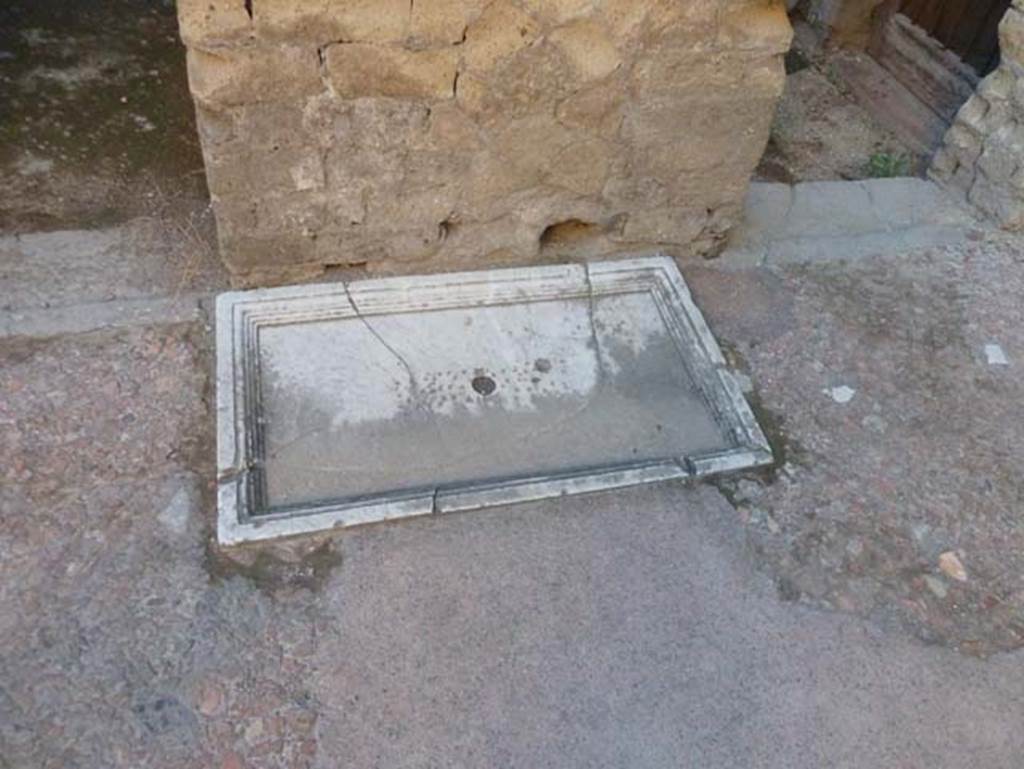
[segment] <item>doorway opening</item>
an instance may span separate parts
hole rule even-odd
[[[976,88],[981,78],[990,73],[999,63],[998,27],[1012,0],[887,0],[876,10],[869,50],[872,56],[918,99],[948,124]]]

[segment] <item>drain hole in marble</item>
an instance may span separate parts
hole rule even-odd
[[[474,391],[485,397],[493,394],[497,388],[496,382],[490,376],[477,376],[472,381],[472,387]]]

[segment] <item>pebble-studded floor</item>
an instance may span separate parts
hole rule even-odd
[[[700,269],[688,273],[717,334],[729,344],[734,360],[752,375],[757,397],[786,452],[786,466],[769,484],[752,479],[722,483],[775,575],[783,597],[905,625],[924,641],[951,645],[966,653],[982,655],[1024,645],[1024,472],[1019,465],[1024,447],[1024,325],[1024,243],[1020,237],[977,233],[966,245],[824,266],[720,273]],[[967,574],[941,569],[940,558],[951,552]]]

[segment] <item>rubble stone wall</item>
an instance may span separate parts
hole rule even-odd
[[[526,263],[580,249],[591,256],[654,248],[679,255],[711,253],[737,219],[749,178],[762,153],[784,77],[782,58],[792,35],[782,0],[178,0],[179,18],[223,259],[238,279],[281,278],[334,265],[363,264],[380,271],[466,267],[499,263]]]
[[[961,108],[932,163],[929,174],[935,180],[962,195],[973,205],[1009,230],[1024,230],[1024,0],[1016,0],[1000,24],[1000,66],[982,81],[977,91]]]

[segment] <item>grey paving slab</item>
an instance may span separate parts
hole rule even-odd
[[[192,292],[213,292],[227,286],[226,276],[209,245],[196,230],[178,220],[137,219],[119,226],[95,230],[66,230],[0,236],[0,282],[4,289],[0,301],[0,313],[103,303],[121,300],[163,299]]]
[[[10,336],[47,337],[65,334],[77,334],[108,328],[197,322],[206,318],[200,307],[203,300],[213,300],[211,295],[188,292],[174,297],[123,299],[50,308],[29,308],[0,312],[0,337]]]
[[[727,249],[714,264],[727,269],[773,264],[809,263],[856,259],[902,251],[961,243],[971,231],[983,226],[973,214],[935,184],[918,178],[893,178],[856,181],[807,182],[794,185],[771,183],[752,183],[746,202],[743,222],[731,233]]]

